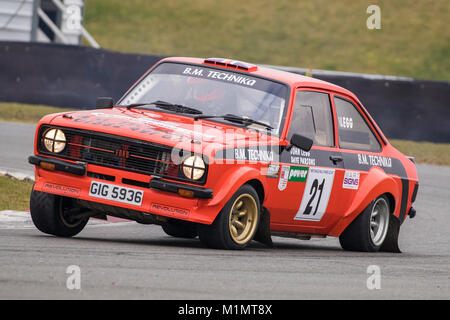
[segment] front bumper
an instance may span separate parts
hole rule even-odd
[[[31,155],[28,159],[29,163],[34,165],[39,166],[43,163],[53,165],[55,171],[60,171],[70,173],[75,175],[84,176],[86,173],[86,164],[80,163],[73,163],[57,159],[50,158],[39,156]]]
[[[213,192],[211,189],[203,188],[195,186],[187,185],[176,182],[168,181],[158,177],[153,177],[150,181],[150,188],[156,189],[169,192],[176,193],[178,194],[180,189],[190,191],[193,193],[193,197],[197,198],[210,199],[213,197]]]
[[[208,206],[208,200],[213,197],[214,190],[163,179],[159,177],[151,177],[141,174],[84,163],[77,163],[41,156],[33,155],[28,158],[30,164],[35,165],[36,177],[34,190],[106,204],[138,211],[206,224],[212,223],[218,211],[214,206]],[[116,202],[111,200],[95,198],[89,195],[89,191],[92,181],[98,181],[141,190],[144,194],[141,206]],[[193,194],[193,198],[185,198],[178,194],[180,189],[187,190]]]

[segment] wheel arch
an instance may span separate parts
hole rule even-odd
[[[365,179],[361,184],[357,194],[353,200],[351,205],[341,218],[331,230],[329,233],[330,236],[339,236],[364,210],[373,200],[382,195],[386,195],[389,201],[391,216],[396,218],[395,213],[399,211],[399,203],[401,202],[395,199],[400,199],[401,193],[401,188],[392,176],[390,176],[384,172],[381,168],[373,167],[369,172]]]
[[[382,195],[384,195],[388,198],[390,211],[391,216],[393,216],[395,211],[396,201],[394,197],[390,192],[387,192]]]
[[[208,206],[217,206],[222,208],[225,204],[233,195],[239,188],[248,183],[250,183],[257,192],[259,197],[261,195],[265,196],[264,187],[263,182],[259,179],[260,175],[260,171],[256,168],[248,167],[241,167],[224,173],[221,178],[221,179],[215,182],[215,186],[221,186],[214,189],[214,198],[209,201]]]
[[[257,179],[253,179],[248,181],[241,185],[243,185],[248,184],[254,188],[258,195],[261,206],[263,205],[265,197],[265,194],[264,187],[261,181]]]

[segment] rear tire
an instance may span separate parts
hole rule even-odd
[[[260,212],[260,203],[258,195],[254,188],[249,185],[243,185],[229,200],[211,225],[198,225],[198,231],[199,237],[202,243],[208,247],[219,249],[244,249],[250,242],[253,238],[258,227]]]
[[[63,237],[70,237],[74,236],[83,230],[89,219],[90,218],[76,219],[67,214],[69,209],[73,208],[72,199],[64,197],[33,190],[30,197],[30,213],[34,224],[41,232],[52,235]]]
[[[367,208],[348,226],[340,236],[339,239],[341,246],[344,250],[352,251],[373,252],[378,252],[385,241],[389,225],[390,213],[389,199],[383,195],[377,198],[369,204]]]

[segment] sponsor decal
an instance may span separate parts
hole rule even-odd
[[[386,168],[391,168],[392,166],[392,159],[389,157],[378,156],[374,155],[358,154],[358,163],[361,165],[365,165],[376,166]]]
[[[353,119],[350,117],[338,116],[338,123],[340,128],[349,129],[353,129]]]
[[[102,112],[92,112],[87,115],[80,115],[80,117],[74,117],[74,121],[94,125],[100,125],[106,127],[119,128],[126,127],[133,131],[136,131],[145,134],[152,135],[157,134],[161,135],[165,138],[176,141],[182,141],[185,139],[192,137],[198,139],[206,138],[211,139],[216,136],[204,133],[199,130],[192,130],[180,127],[177,123],[143,117],[136,118],[124,115],[116,114],[110,114]]]
[[[175,215],[188,216],[190,212],[188,209],[179,208],[162,204],[155,203],[151,203],[151,210],[153,213],[167,215]]]
[[[183,74],[199,77],[209,78],[214,79],[231,82],[252,87],[256,84],[256,80],[251,78],[246,77],[239,74],[236,74],[225,72],[210,70],[205,69],[201,68],[197,68],[187,67],[183,72]]]
[[[270,164],[267,169],[267,174],[266,172],[267,177],[273,178],[277,178],[279,173],[280,167],[280,165],[274,164]]]
[[[42,187],[42,191],[45,192],[66,196],[77,197],[80,195],[81,191],[80,189],[72,187],[60,185],[49,183],[44,183]]]
[[[274,152],[270,150],[265,149],[247,148],[236,148],[238,149],[234,149],[234,156],[235,160],[250,161],[265,162],[269,162],[274,161]],[[267,146],[261,146],[261,148],[267,148]]]
[[[281,191],[282,191],[287,187],[287,183],[289,179],[290,166],[282,166],[278,185],[278,189]]]
[[[302,182],[306,182],[308,171],[308,167],[301,167],[293,166],[290,168],[288,181]]]
[[[345,171],[345,173],[343,181],[343,186],[341,186],[345,189],[355,189],[355,190],[359,188],[360,174],[359,172],[355,171]]]

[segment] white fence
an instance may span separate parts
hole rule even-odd
[[[84,0],[0,0],[0,41],[23,41],[52,42],[76,45],[80,45],[83,37],[92,47],[99,48],[99,45],[83,26],[83,18]]]

